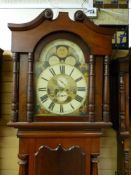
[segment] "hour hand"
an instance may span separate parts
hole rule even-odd
[[[67,86],[68,82],[66,78],[64,77],[58,77],[57,80],[58,87],[59,86],[63,88],[65,88]]]
[[[61,80],[57,80],[58,85],[63,88],[67,85]]]

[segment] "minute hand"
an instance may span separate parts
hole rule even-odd
[[[62,80],[58,80],[57,82],[59,86],[64,88],[66,86],[66,82],[65,84]]]

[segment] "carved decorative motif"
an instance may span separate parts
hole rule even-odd
[[[47,19],[52,19],[53,17],[53,11],[50,9],[45,9],[43,13],[44,13],[44,17]]]
[[[67,175],[67,174],[72,175],[85,175],[85,155],[78,146],[73,146],[67,149],[65,149],[60,145],[58,145],[57,148],[53,149],[50,148],[46,146],[41,146],[39,150],[35,155],[35,174],[38,175],[46,174],[47,175],[52,175],[50,174],[56,175],[60,174]]]
[[[83,11],[79,10],[75,12],[77,13],[74,14],[74,17],[75,21],[83,21],[85,18],[85,13],[84,15]]]

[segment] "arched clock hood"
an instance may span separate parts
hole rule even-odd
[[[22,52],[32,52],[34,48],[41,38],[45,37],[46,36],[51,33],[64,31],[67,32],[73,33],[78,35],[88,44],[91,51],[91,54],[100,55],[108,55],[111,53],[112,47],[112,37],[114,32],[113,30],[97,26],[92,22],[90,20],[82,11],[77,11],[74,15],[74,21],[70,19],[67,12],[60,12],[57,18],[53,20],[53,11],[50,9],[46,9],[35,19],[30,22],[21,24],[15,24],[9,23],[8,26],[11,31],[12,31],[12,51],[15,52],[19,52],[20,48]],[[18,41],[20,41],[19,43],[18,45]]]

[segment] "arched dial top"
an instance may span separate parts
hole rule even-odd
[[[40,57],[40,61],[45,61],[49,63],[49,65],[52,65],[57,64],[61,62],[65,62],[67,64],[73,65],[73,66],[79,62],[81,64],[85,63],[84,55],[83,52],[79,46],[75,43],[66,39],[55,39],[46,45],[41,52]]]

